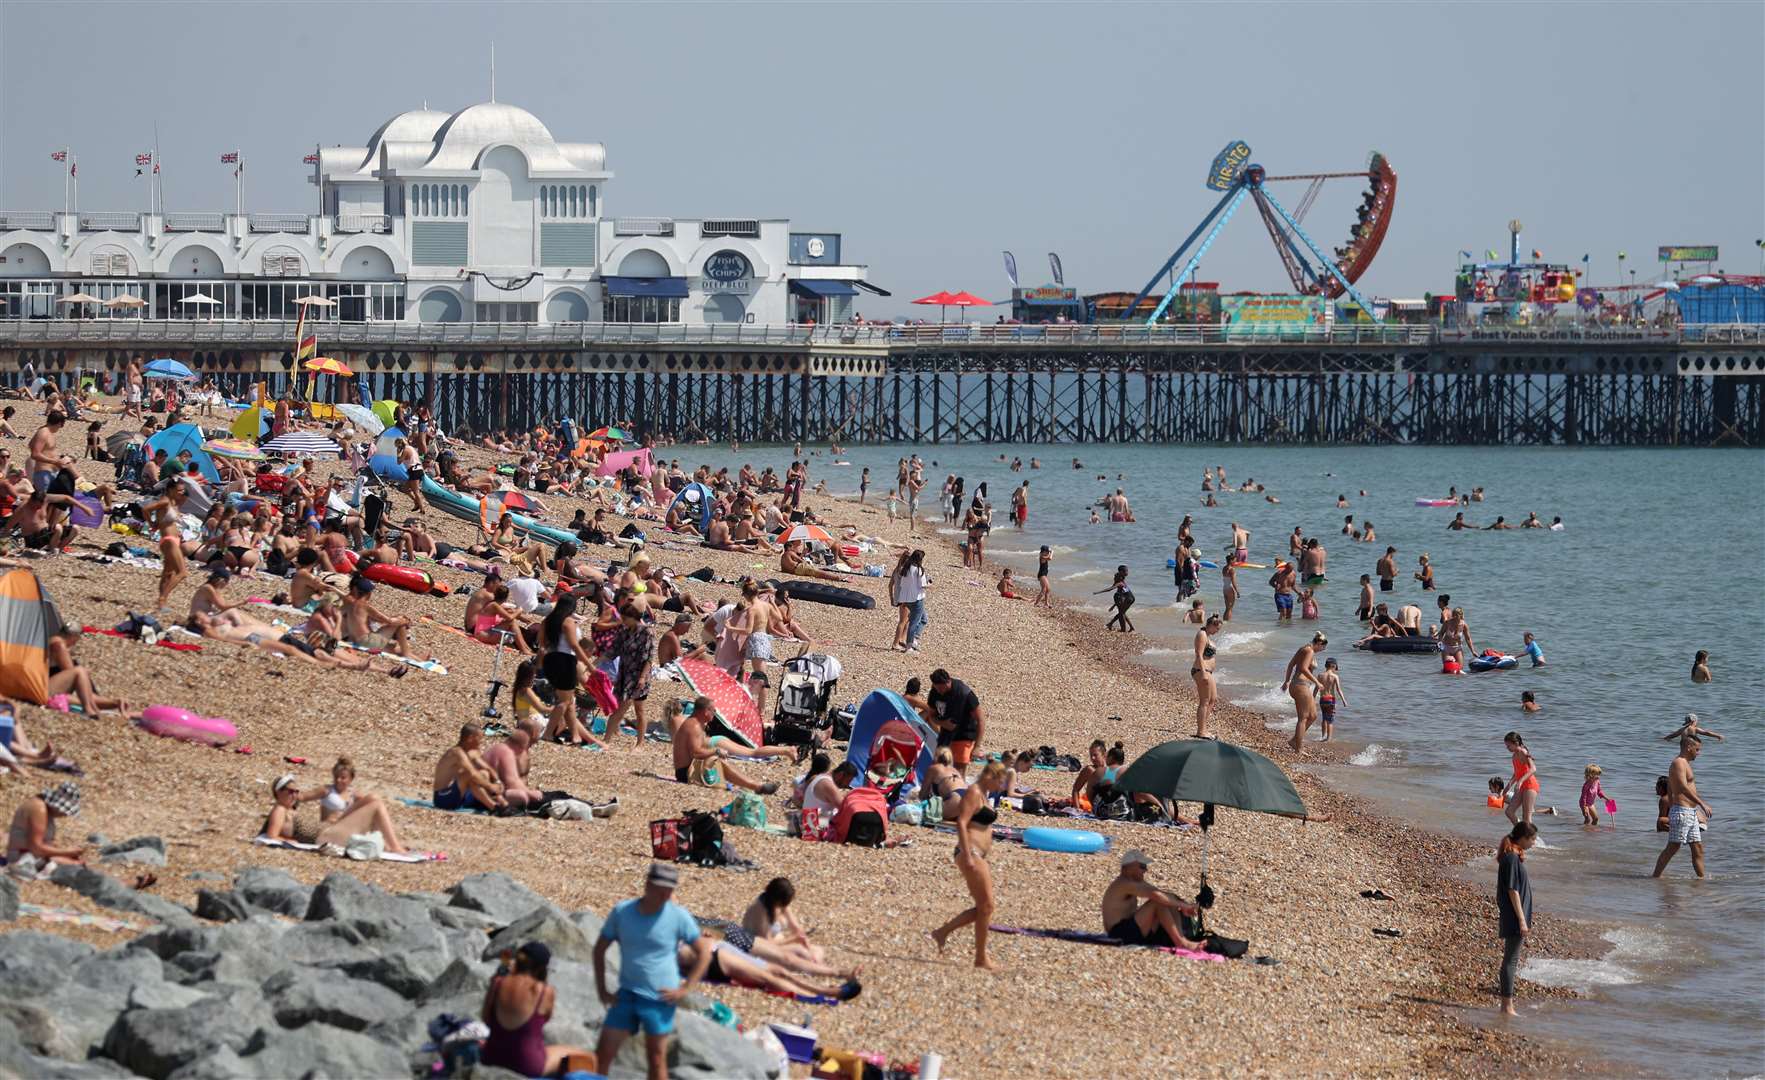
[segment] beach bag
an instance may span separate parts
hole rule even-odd
[[[925,821],[935,823],[942,821],[944,817],[944,802],[941,796],[934,793],[926,798],[923,802],[923,815]]]
[[[767,809],[763,799],[751,792],[741,791],[736,793],[734,800],[725,808],[725,817],[728,825],[756,829],[765,829],[767,822]]]
[[[680,821],[675,819],[661,819],[650,822],[650,831],[652,847],[652,858],[658,861],[669,862],[676,861],[680,856]]]
[[[1024,814],[1039,815],[1044,815],[1046,811],[1043,800],[1039,793],[1032,792],[1022,797],[1020,809]]]
[[[875,848],[883,846],[886,839],[886,829],[881,815],[875,811],[858,811],[852,814],[847,829],[846,844],[850,845]]]
[[[909,802],[900,804],[894,807],[890,814],[890,821],[899,824],[919,825],[923,824],[924,809],[923,804]]]
[[[821,818],[821,810],[812,808],[801,811],[800,839],[809,842],[818,842],[822,839],[824,828]]]
[[[377,831],[355,835],[350,838],[343,852],[347,858],[358,861],[378,861],[385,852],[385,843],[383,835]]]
[[[1231,959],[1241,958],[1248,952],[1249,942],[1245,940],[1228,938],[1213,934],[1209,934],[1206,938],[1204,944],[1204,950]]]
[[[832,726],[832,736],[835,741],[842,742],[849,742],[856,718],[856,708],[849,704],[834,714]]]

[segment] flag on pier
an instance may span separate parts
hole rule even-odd
[[[1017,265],[1014,255],[1009,251],[1003,252],[1005,271],[1012,286],[1017,287],[1019,283]]]
[[[145,167],[153,163],[153,155],[150,153],[140,153],[135,156],[136,172],[137,177],[145,175]]]
[[[59,162],[66,162],[68,157],[68,152],[64,150],[52,152],[51,156],[52,160]]]

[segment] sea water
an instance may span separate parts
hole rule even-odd
[[[1602,448],[997,446],[853,446],[836,467],[824,447],[809,460],[832,494],[855,495],[861,468],[871,468],[870,502],[881,504],[903,456],[917,451],[927,464],[921,510],[941,534],[937,490],[954,473],[970,497],[983,481],[996,512],[987,560],[1012,566],[1032,593],[1037,547],[1053,547],[1053,588],[1102,620],[1109,597],[1089,595],[1126,564],[1144,662],[1186,674],[1193,629],[1182,623],[1169,569],[1178,521],[1188,513],[1203,558],[1219,560],[1236,521],[1251,530],[1250,561],[1273,565],[1296,525],[1326,546],[1330,581],[1317,590],[1321,619],[1277,625],[1266,570],[1240,569],[1235,616],[1218,637],[1217,679],[1226,700],[1270,714],[1270,727],[1292,729],[1291,700],[1278,688],[1286,661],[1316,629],[1327,633],[1348,700],[1337,708],[1336,737],[1350,744],[1349,765],[1325,770],[1333,783],[1374,800],[1381,809],[1495,844],[1509,823],[1484,805],[1488,778],[1512,775],[1502,736],[1517,729],[1535,754],[1542,785],[1541,847],[1530,857],[1537,910],[1605,922],[1610,951],[1599,960],[1526,959],[1525,977],[1582,989],[1593,1001],[1567,1009],[1527,1009],[1521,1028],[1575,1042],[1646,1073],[1740,1077],[1765,1071],[1765,676],[1760,669],[1765,603],[1765,454],[1748,450],[1618,450]],[[1436,598],[1412,579],[1419,553],[1430,554],[1438,589],[1464,608],[1476,646],[1520,654],[1525,630],[1536,634],[1547,665],[1450,678],[1434,656],[1382,656],[1356,651],[1358,582],[1389,545],[1398,548],[1398,588],[1377,598],[1395,610],[1408,601],[1435,620]],[[1708,741],[1695,767],[1700,794],[1716,811],[1705,841],[1709,878],[1698,882],[1683,848],[1661,881],[1649,877],[1665,836],[1654,832],[1656,776],[1664,775],[1677,747],[1662,740],[1689,710],[1728,741]],[[1561,516],[1564,530],[1447,531],[1455,509],[1418,507],[1456,488],[1483,487],[1487,498],[1462,509],[1472,524]],[[1619,814],[1584,829],[1577,805],[1585,765],[1599,763]],[[790,448],[668,449],[686,467],[755,461],[780,467]],[[1253,477],[1269,493],[1216,492],[1217,508],[1202,506],[1201,472],[1223,464],[1232,488]],[[1120,487],[1131,501],[1135,522],[1088,524],[1092,505]],[[1020,533],[1008,523],[1011,490],[1030,480],[1029,526]],[[1339,531],[1347,514],[1375,526],[1377,543],[1356,543]],[[1200,595],[1210,613],[1221,608],[1219,572],[1202,570]],[[1688,679],[1695,650],[1709,649],[1714,682],[1696,686]],[[1463,872],[1494,890],[1493,860],[1478,860]],[[1193,730],[1192,713],[1172,706],[1172,736]],[[1534,690],[1544,711],[1521,713],[1520,691]],[[1092,733],[1108,735],[1103,705]],[[934,593],[953,576],[934,570]]]

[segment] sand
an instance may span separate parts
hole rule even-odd
[[[797,912],[837,963],[863,966],[864,995],[852,1005],[817,1009],[736,989],[712,990],[747,1022],[811,1019],[825,1044],[915,1061],[927,1049],[944,1055],[946,1076],[968,1078],[1014,1071],[1048,1076],[1381,1075],[1571,1070],[1579,1062],[1513,1033],[1493,1034],[1464,1021],[1490,1022],[1497,961],[1491,851],[1385,820],[1296,771],[1293,779],[1319,821],[1304,823],[1222,809],[1212,835],[1210,926],[1278,964],[1198,963],[1158,954],[995,935],[990,949],[1002,972],[975,972],[966,930],[939,956],[924,933],[968,904],[945,833],[896,827],[913,845],[879,852],[808,843],[732,828],[727,836],[760,873],[685,868],[678,900],[703,917],[737,918],[771,875],[789,876],[798,888]],[[451,675],[337,673],[212,641],[198,655],[89,635],[77,652],[105,693],[233,719],[250,755],[158,739],[122,724],[20,705],[21,724],[34,740],[47,737],[84,767],[85,810],[63,836],[160,834],[170,847],[157,892],[187,905],[203,883],[187,875],[253,863],[276,866],[309,883],[342,868],[395,891],[438,890],[475,871],[504,870],[564,906],[604,908],[635,893],[650,858],[647,821],[724,804],[728,795],[638,775],[671,769],[666,745],[619,739],[606,754],[550,745],[534,748],[535,783],[623,804],[612,821],[568,822],[486,818],[394,807],[406,846],[446,851],[447,861],[416,865],[352,863],[249,846],[270,805],[269,782],[284,770],[320,786],[338,754],[355,759],[361,788],[388,796],[426,797],[436,758],[483,707],[492,649],[425,626],[414,637]],[[891,651],[894,618],[879,578],[846,583],[880,599],[872,612],[796,603],[797,620],[845,666],[838,703],[944,666],[975,688],[988,714],[984,752],[1049,744],[1081,757],[1092,737],[1124,741],[1130,756],[1193,729],[1190,686],[1132,663],[1139,639],[1104,633],[1097,617],[1069,610],[1039,611],[995,595],[992,574],[964,570],[953,546],[921,529],[932,581],[922,655]],[[1101,930],[1098,902],[1117,865],[1111,856],[1051,854],[999,842],[991,855],[1003,924]],[[157,574],[55,555],[32,563],[71,622],[107,627],[153,604]],[[1081,823],[1153,856],[1152,881],[1192,895],[1203,855],[1200,835],[1123,823]],[[475,574],[426,566],[463,595],[439,600],[381,587],[374,598],[384,610],[456,624]],[[658,542],[653,557],[677,570],[776,576],[777,561]],[[1290,765],[1292,756],[1260,715],[1222,706],[1218,733]],[[818,513],[896,544],[910,540],[879,508],[810,498]],[[1532,949],[1543,955],[1580,955],[1584,935],[1541,912]],[[9,818],[18,801],[60,777],[0,779],[0,810]],[[91,910],[78,896],[46,883],[26,884],[25,901]],[[25,401],[12,423],[23,438],[0,440],[19,462],[41,409]],[[468,524],[432,509],[426,527],[458,545],[469,539]],[[18,925],[109,943],[129,936],[25,921]],[[230,598],[272,595],[275,582],[242,580],[228,588]],[[1038,787],[1064,796],[1073,774],[1036,772]],[[780,762],[751,769],[784,785],[799,770]],[[652,718],[682,686],[658,682],[649,702]],[[61,447],[81,456],[86,425],[68,424]],[[567,520],[576,502],[547,496],[554,520]],[[114,534],[88,532],[80,550],[99,550]],[[783,467],[784,450],[760,451],[753,460]],[[1398,898],[1382,903],[1358,895],[1376,887]],[[734,586],[708,586],[702,596],[734,597]],[[691,446],[661,452],[692,466]],[[1454,874],[1476,859],[1473,888]],[[398,495],[390,518],[401,521],[410,503]],[[181,616],[195,582],[172,598]],[[111,466],[92,464],[88,475],[108,481]],[[774,818],[784,818],[783,796],[768,801]],[[488,451],[466,451],[468,462],[488,464]],[[1399,929],[1401,939],[1374,936],[1373,927]],[[1040,823],[1006,811],[1003,824]]]

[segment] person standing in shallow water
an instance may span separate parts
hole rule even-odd
[[[1499,916],[1499,934],[1503,943],[1503,957],[1500,970],[1501,1015],[1516,1016],[1514,979],[1520,950],[1531,933],[1532,893],[1524,861],[1525,853],[1536,843],[1537,828],[1528,821],[1515,824],[1498,849],[1497,901]]]
[[[1671,763],[1667,777],[1668,784],[1667,805],[1668,841],[1655,866],[1652,876],[1658,878],[1662,876],[1666,867],[1682,845],[1689,847],[1695,875],[1702,879],[1705,875],[1702,838],[1707,819],[1713,815],[1713,809],[1698,796],[1692,764],[1701,751],[1701,742],[1696,736],[1686,735],[1681,738],[1679,755]]]

